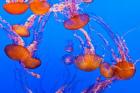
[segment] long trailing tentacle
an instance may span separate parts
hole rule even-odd
[[[121,56],[122,61],[123,60],[127,60],[126,59],[124,51],[122,44],[122,42],[120,42],[119,37],[115,34],[114,33],[109,26],[110,25],[107,25],[101,17],[95,15],[95,14],[90,18],[92,19],[103,27],[107,32],[112,39],[114,41],[118,48],[119,52]]]
[[[38,20],[38,24],[39,26],[38,27],[34,29],[34,35],[32,43],[28,46],[27,47],[31,54],[33,55],[34,53],[37,49],[39,42],[41,41],[43,32],[46,24],[48,20],[48,18],[50,14],[51,13],[46,14],[48,15],[40,16]]]

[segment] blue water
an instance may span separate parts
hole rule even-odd
[[[0,35],[0,75],[0,93],[26,93],[24,87],[28,87],[35,93],[55,93],[54,91],[61,87],[65,83],[72,81],[70,84],[72,92],[70,93],[80,93],[79,91],[83,90],[96,81],[96,79],[100,74],[98,70],[91,72],[85,72],[78,69],[73,65],[65,65],[62,58],[66,53],[63,48],[67,45],[68,40],[69,41],[73,42],[75,50],[73,54],[80,54],[81,52],[78,46],[79,42],[78,40],[74,38],[72,31],[66,30],[61,22],[56,22],[53,14],[51,14],[45,27],[43,35],[41,35],[42,39],[36,53],[36,57],[40,58],[42,65],[38,68],[31,71],[41,74],[41,79],[37,79],[25,73],[21,66],[17,62],[12,60],[7,57],[4,51],[4,48],[7,44],[12,43],[8,37],[6,32],[1,28]],[[93,3],[88,5],[88,9],[83,10],[91,15],[94,13],[104,19],[106,23],[108,23],[114,32],[119,34],[120,36],[129,31],[129,30],[133,30],[128,33],[124,38],[126,41],[127,46],[129,50],[129,55],[135,60],[140,59],[140,41],[139,43],[140,37],[140,1],[138,0],[95,0]],[[140,77],[140,63],[136,63],[136,73],[133,78],[129,80],[125,80],[114,82],[107,88],[102,93],[140,93],[139,85]],[[2,0],[0,2],[0,16],[4,19],[8,21],[11,25],[17,23],[21,24],[25,22],[28,17],[33,13],[29,9],[25,14],[19,15],[11,15],[4,11],[2,6],[6,1]],[[98,43],[97,45],[98,52],[102,54],[101,48],[98,48]],[[100,30],[99,26],[95,25],[95,29]],[[32,38],[29,38],[25,41],[29,43]],[[98,40],[92,36],[91,36],[95,41],[96,44]],[[52,4],[58,1],[52,0],[54,1],[50,1]],[[100,32],[104,35],[105,35],[105,32]],[[75,76],[74,80],[71,79]],[[69,93],[68,91],[65,93]]]

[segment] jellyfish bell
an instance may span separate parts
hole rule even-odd
[[[132,78],[134,76],[136,69],[134,64],[130,62],[125,61],[121,61],[121,62],[116,63],[113,68],[114,70],[115,75],[118,79],[122,80],[126,80]]]
[[[77,30],[84,27],[89,21],[89,15],[87,14],[79,14],[72,16],[72,17],[65,21],[64,22],[64,26],[66,29],[73,30]]]
[[[12,30],[18,34],[19,36],[24,37],[28,37],[30,35],[29,32],[25,26],[16,24],[17,25],[13,25],[12,28]]]
[[[77,56],[76,60],[75,58],[75,63],[77,67],[81,70],[88,72],[92,71],[98,68],[101,62],[102,62],[102,58],[94,54],[86,54],[82,55]]]
[[[35,0],[31,2],[30,3],[30,8],[33,13],[37,15],[43,15],[47,13],[48,12],[49,12],[50,7],[49,3],[45,0]]]
[[[30,53],[27,48],[24,47],[20,45],[12,44],[10,44],[6,46],[4,50],[7,56],[12,59],[15,60],[24,60],[29,57],[31,56]]]
[[[34,69],[40,66],[41,65],[41,61],[40,60],[36,58],[29,57],[27,58],[23,61],[21,61],[21,62],[25,68],[32,69]]]
[[[9,13],[12,14],[13,14],[17,15],[22,14],[27,11],[28,7],[28,4],[25,3],[24,0],[20,1],[22,0],[18,1],[12,0],[6,0],[6,4],[3,5],[4,10]]]
[[[67,54],[63,56],[63,58],[64,64],[69,65],[73,64],[74,62],[74,56],[71,54]]]
[[[100,74],[106,78],[112,78],[114,75],[114,71],[112,67],[109,63],[104,62],[100,64]]]

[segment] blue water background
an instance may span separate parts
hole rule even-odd
[[[73,32],[67,30],[63,28],[63,23],[57,22],[56,22],[54,17],[52,14],[49,18],[49,19],[45,28],[45,30],[42,36],[43,38],[40,44],[37,52],[36,55],[38,57],[42,60],[42,66],[37,69],[33,71],[40,73],[43,77],[42,81],[42,89],[40,85],[40,80],[34,78],[24,73],[18,62],[16,62],[10,59],[5,55],[4,51],[4,47],[11,42],[6,33],[1,28],[0,33],[0,75],[0,93],[25,93],[22,88],[23,86],[27,84],[27,86],[33,90],[33,93],[44,93],[41,91],[45,90],[46,93],[54,93],[54,89],[55,90],[61,86],[66,81],[70,81],[72,77],[76,74],[76,80],[73,81],[72,88],[75,92],[72,93],[77,93],[90,85],[95,82],[97,76],[99,76],[99,71],[94,71],[89,73],[78,70],[74,65],[69,66],[65,66],[65,64],[63,64],[62,56],[65,55],[64,48],[67,43],[68,40],[72,40],[75,45],[79,44],[79,43],[73,36]],[[100,16],[109,24],[113,31],[119,33],[119,35],[123,35],[123,33],[124,33],[132,29],[133,29],[133,31],[127,34],[125,37],[126,42],[129,49],[130,54],[134,60],[140,58],[140,1],[138,0],[96,0],[90,5],[89,6],[87,11],[85,8],[85,11],[90,13],[93,12],[98,15]],[[103,92],[106,93],[140,93],[139,83],[140,81],[140,63],[136,63],[136,73],[134,77],[130,80],[121,81],[115,82],[108,88]],[[5,19],[11,24],[21,23],[25,22],[28,17],[32,14],[30,10],[29,10],[24,14],[19,16],[11,15],[7,13],[3,10],[2,6],[5,2],[5,0],[0,0],[0,16],[1,16]],[[76,54],[80,53],[78,49],[75,49],[75,54]],[[20,77],[16,80],[15,78],[15,74]],[[20,69],[21,69],[16,72],[16,67]],[[56,1],[49,1],[52,3],[58,2]],[[40,92],[37,92],[37,89],[40,89]],[[67,74],[67,70],[69,71],[68,76]],[[31,42],[27,40],[26,40],[26,42]],[[102,34],[105,35],[104,31]],[[20,73],[21,70],[21,77],[19,73]],[[45,73],[44,71],[45,68]],[[26,79],[24,78],[27,77]],[[24,83],[27,82],[26,84]]]

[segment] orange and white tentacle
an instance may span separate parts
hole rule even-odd
[[[37,17],[37,15],[32,14],[27,20],[24,25],[27,29],[31,28],[33,26],[34,22],[34,21]]]
[[[80,28],[79,31],[83,33],[86,39],[87,43],[90,47],[90,49],[94,54],[95,50],[95,49],[92,43],[92,41],[86,30],[85,30],[82,28]]]

